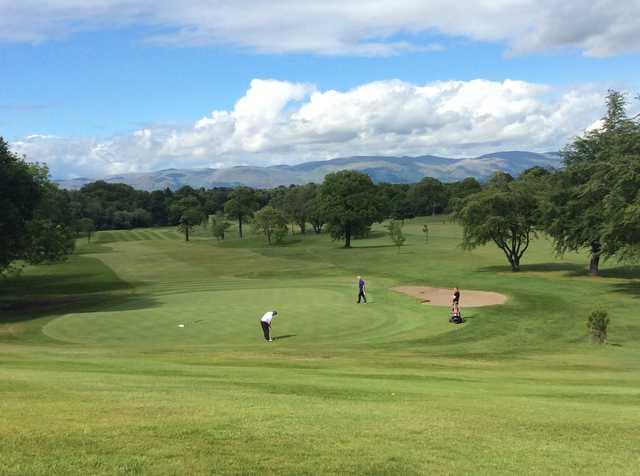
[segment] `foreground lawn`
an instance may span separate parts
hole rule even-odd
[[[640,274],[636,267],[606,267],[600,279],[586,276],[584,255],[554,259],[549,242],[538,240],[527,255],[522,273],[511,273],[499,251],[489,247],[470,253],[459,250],[460,228],[440,220],[429,219],[430,239],[426,244],[420,232],[424,218],[406,223],[407,243],[399,252],[379,230],[347,251],[324,235],[297,235],[285,245],[269,247],[258,237],[217,243],[201,231],[190,244],[170,229],[99,233],[91,245],[81,242],[77,253],[65,264],[30,268],[21,276],[2,283],[0,293],[0,474],[426,474],[431,473],[636,474],[640,465],[640,311]],[[401,283],[462,288],[462,307],[465,289],[496,291],[509,296],[506,305],[465,310],[466,325],[449,325],[447,308],[425,306],[388,289]],[[612,320],[609,346],[589,344],[585,324],[588,313],[599,307],[609,310]],[[262,312],[275,308],[281,314],[274,322],[275,343],[264,343],[257,321]],[[356,306],[355,276],[360,273],[368,282],[370,304]]]

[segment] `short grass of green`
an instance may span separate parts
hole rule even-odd
[[[21,276],[0,282],[0,475],[226,474],[638,474],[640,466],[640,274],[637,267],[608,264],[599,279],[585,275],[586,256],[554,257],[549,241],[537,239],[525,257],[522,273],[511,273],[498,249],[488,246],[469,253],[460,249],[461,228],[444,220],[429,218],[406,222],[407,245],[398,250],[377,226],[370,238],[356,241],[349,251],[325,235],[295,235],[281,246],[269,246],[258,236],[217,242],[200,229],[188,244],[172,229],[99,232],[89,244],[81,239],[76,253],[64,264],[26,268]],[[447,308],[426,306],[389,289],[402,283],[461,288],[465,325],[449,325]],[[587,315],[597,307],[610,311],[609,345],[591,345],[586,332]],[[506,305],[464,310],[464,289],[496,291],[509,296]],[[260,315],[273,307],[280,312],[273,325],[275,343],[264,342],[258,323]],[[367,281],[369,304],[357,306],[355,276],[361,273]],[[431,235],[426,243],[420,229],[428,221]]]

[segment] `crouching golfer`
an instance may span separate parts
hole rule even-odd
[[[278,314],[276,310],[274,310],[265,313],[260,320],[260,322],[264,336],[265,340],[269,342],[273,341],[270,334],[271,323],[273,319]]]

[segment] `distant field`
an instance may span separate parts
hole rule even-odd
[[[65,264],[27,268],[21,276],[0,283],[0,474],[559,474],[637,474],[640,467],[640,268],[609,263],[599,279],[585,274],[586,256],[571,255],[557,260],[547,240],[537,240],[524,258],[523,272],[511,273],[503,256],[493,246],[466,253],[459,248],[461,228],[440,218],[407,221],[407,244],[398,251],[378,226],[370,238],[356,241],[349,251],[325,235],[293,235],[284,246],[269,246],[258,236],[217,242],[200,229],[189,244],[172,228],[98,232],[90,244],[79,239],[77,253]],[[389,289],[398,285],[460,286],[465,325],[448,324],[448,308],[427,306]],[[590,345],[586,332],[586,316],[596,308],[608,309],[611,319],[609,346]],[[505,305],[464,310],[464,289],[495,291],[509,296]],[[275,343],[262,340],[257,318],[275,307],[281,315],[274,322]],[[357,306],[355,276],[361,273],[367,281],[370,304]],[[431,229],[428,244],[420,231],[426,221]]]

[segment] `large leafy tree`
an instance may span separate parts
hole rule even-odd
[[[168,224],[168,204],[173,194],[170,189],[163,190],[156,190],[151,192],[149,196],[149,211],[151,215],[153,225],[160,226],[164,226]]]
[[[78,230],[86,235],[88,242],[90,242],[93,234],[95,231],[95,225],[92,219],[88,218],[81,218],[78,223]]]
[[[468,177],[461,181],[448,183],[445,186],[447,192],[448,200],[447,210],[449,211],[456,208],[456,202],[462,200],[467,196],[481,191],[482,187],[478,180],[472,177]]]
[[[189,241],[192,230],[194,226],[200,224],[203,220],[204,216],[199,201],[193,196],[187,196],[173,203],[170,208],[170,213],[177,218],[177,227],[185,236],[185,241]]]
[[[605,148],[600,157],[593,161],[592,173],[587,183],[588,188],[604,190],[605,194],[601,206],[604,219],[600,227],[600,234],[602,246],[602,254],[605,258],[616,256],[621,260],[629,258],[637,259],[640,255],[640,117],[627,118],[625,96],[612,90],[607,98],[608,113],[604,121],[604,127],[600,134],[600,142]]]
[[[345,239],[345,248],[350,248],[352,238],[366,234],[374,222],[381,221],[383,217],[376,187],[368,175],[359,172],[346,170],[328,174],[319,190],[318,204],[319,210],[325,219],[331,236],[335,239]]]
[[[564,150],[565,160],[565,170],[556,174],[554,191],[550,195],[545,208],[545,230],[554,240],[556,251],[560,254],[570,251],[578,251],[585,248],[590,251],[589,271],[593,275],[598,275],[601,256],[610,257],[618,253],[622,259],[637,247],[639,234],[636,223],[640,220],[638,216],[638,191],[640,187],[638,172],[638,162],[640,158],[640,126],[637,120],[627,118],[625,95],[616,91],[609,91],[607,98],[607,113],[602,122],[602,127],[594,129],[577,138]]]
[[[73,251],[73,230],[71,213],[67,196],[48,180],[48,171],[46,167],[28,163],[10,151],[8,143],[0,136],[0,274],[8,270],[15,261],[20,260],[35,264],[48,261],[59,261]]]
[[[77,224],[74,219],[68,194],[58,188],[58,186],[48,181],[48,171],[46,167],[41,169],[43,184],[43,193],[42,198],[28,227],[27,239],[28,245],[25,257],[27,261],[33,264],[62,261],[74,250],[77,233]]]
[[[311,224],[313,229],[316,234],[320,234],[325,223],[325,218],[322,213],[320,208],[319,199],[319,189],[317,189],[315,194],[313,198],[309,204],[309,214],[308,219]]]
[[[254,214],[254,223],[256,232],[265,234],[269,244],[275,239],[276,242],[280,242],[287,234],[287,220],[284,214],[279,210],[269,205]]]
[[[407,184],[400,184],[380,183],[378,186],[380,196],[382,200],[382,211],[385,218],[390,218],[400,220],[415,217],[415,207],[409,195],[410,186]]]
[[[317,185],[313,184],[306,184],[308,185],[294,186],[289,188],[285,194],[283,206],[286,216],[299,226],[301,234],[305,234],[307,221],[308,222],[313,211],[314,199],[317,193]]]
[[[232,189],[224,188],[214,188],[209,190],[205,190],[201,193],[204,199],[204,212],[208,215],[214,215],[224,210],[224,205],[227,200],[228,196]]]
[[[540,220],[539,211],[539,200],[528,184],[524,182],[505,182],[499,181],[499,184],[488,186],[480,192],[469,195],[459,202],[454,214],[454,218],[463,225],[463,248],[472,249],[492,242],[501,249],[511,266],[512,271],[519,271],[521,260],[536,232],[536,227]]]
[[[0,271],[6,270],[13,261],[22,257],[25,250],[26,243],[24,239],[28,222],[33,217],[38,203],[42,195],[42,188],[34,176],[32,168],[9,150],[8,144],[0,137]]]
[[[243,238],[243,232],[242,227],[247,218],[250,218],[258,207],[258,199],[254,190],[248,187],[238,187],[230,193],[227,201],[224,206],[224,211],[230,218],[238,220],[239,236]]]
[[[419,182],[412,186],[408,193],[408,197],[414,208],[415,215],[434,215],[441,212],[446,208],[448,200],[447,192],[444,184],[435,178],[425,177]]]
[[[609,192],[603,203],[604,213],[607,218],[602,230],[603,256],[608,257],[617,255],[620,260],[631,259],[637,262],[640,257],[640,153],[633,155],[617,157],[610,161],[608,170],[602,170],[607,176],[603,179],[608,185]],[[640,133],[637,139],[640,143]]]

